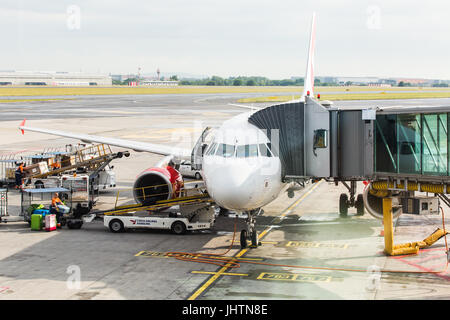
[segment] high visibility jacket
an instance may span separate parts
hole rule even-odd
[[[52,200],[52,206],[55,207],[59,204],[62,204],[62,201],[58,198],[60,197],[53,197]]]

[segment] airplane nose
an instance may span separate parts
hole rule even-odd
[[[228,166],[212,171],[206,172],[205,177],[207,177],[207,181],[206,181],[209,193],[220,206],[233,210],[239,210],[247,207],[252,200],[252,194],[254,190],[250,184],[251,182],[252,170],[244,170],[244,168],[239,168]]]

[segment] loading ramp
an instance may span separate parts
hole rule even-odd
[[[69,161],[65,161],[66,165],[60,168],[43,173],[27,176],[28,179],[33,179],[39,178],[43,179],[47,177],[52,175],[56,175],[72,170],[79,168],[85,168],[90,171],[99,171],[103,168],[113,160],[119,158],[120,158],[124,155],[129,157],[129,151],[123,152],[112,153],[111,149],[109,145],[99,144],[82,149],[77,151],[70,157]]]
[[[202,194],[198,195],[190,196],[176,198],[167,200],[162,200],[150,205],[140,204],[135,204],[122,206],[118,206],[113,209],[101,211],[91,212],[97,216],[120,215],[124,215],[129,214],[140,211],[150,211],[152,212],[177,205],[205,204],[210,204],[214,203],[213,199],[207,194]]]

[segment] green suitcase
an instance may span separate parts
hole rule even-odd
[[[43,219],[42,215],[38,214],[32,214],[31,217],[31,230],[39,231],[42,230],[42,223]]]

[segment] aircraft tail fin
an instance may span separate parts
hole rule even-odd
[[[21,123],[19,127],[20,131],[21,129],[22,135],[24,135],[24,131],[23,127],[25,126],[26,120],[25,118]]]
[[[311,31],[309,45],[308,58],[307,63],[306,74],[304,80],[304,89],[301,98],[303,98],[308,95],[312,97],[314,94],[314,60],[315,38],[315,23],[316,25],[315,18],[315,11],[312,16]]]

